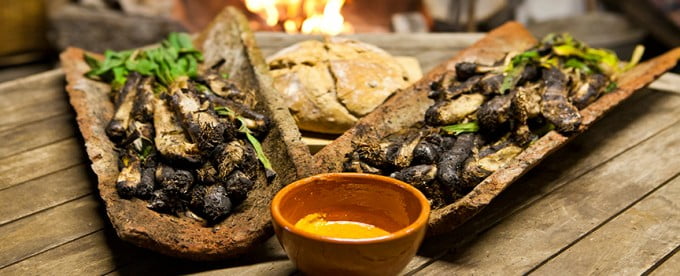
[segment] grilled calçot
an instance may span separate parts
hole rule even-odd
[[[549,36],[537,46],[522,53],[512,53],[502,60],[490,65],[462,62],[455,65],[455,71],[447,71],[435,82],[430,85],[431,90],[428,95],[435,102],[425,113],[422,121],[411,127],[391,134],[379,140],[352,144],[355,150],[347,154],[343,170],[387,175],[411,184],[423,192],[430,200],[433,207],[437,208],[453,202],[466,194],[492,173],[498,170],[520,153],[532,142],[553,129],[566,135],[578,131],[581,121],[579,110],[584,108],[606,92],[607,87],[613,87],[616,75],[599,66],[593,53],[609,53],[599,49],[593,50],[565,35]]]
[[[267,134],[270,123],[266,116],[253,110],[254,100],[244,94],[233,84],[225,85],[230,82],[214,73],[209,74],[213,89],[219,87],[220,93],[213,93],[209,85],[189,79],[180,79],[169,90],[154,91],[155,79],[132,73],[125,84],[114,96],[118,100],[114,117],[106,131],[119,149],[121,171],[116,184],[119,195],[125,199],[137,198],[146,200],[149,208],[159,212],[177,215],[190,213],[189,217],[199,218],[209,225],[221,221],[243,201],[247,198],[248,192],[253,189],[259,171],[265,173],[253,147],[239,128],[242,121],[255,137],[263,138]],[[215,110],[219,107],[232,112],[227,116],[220,115]],[[244,104],[243,99],[249,99],[250,105]]]

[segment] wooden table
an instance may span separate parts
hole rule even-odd
[[[475,218],[450,234],[427,240],[404,272],[408,274],[557,274],[637,274],[649,272],[658,275],[671,275],[680,271],[680,168],[680,83],[678,75],[666,74],[654,87],[675,89],[675,93],[646,89],[638,92],[589,130],[515,183]],[[64,87],[63,73],[58,69],[0,85],[0,213],[0,274],[68,275],[79,274],[205,273],[230,275],[251,274],[278,275],[297,274],[274,237],[253,252],[236,259],[207,264],[169,258],[128,244],[118,239],[107,219],[96,190],[96,178],[91,171]],[[425,71],[477,39],[479,35],[430,34],[410,38],[393,35],[365,36],[361,39],[382,46],[394,54],[416,56]],[[269,34],[257,34],[264,53],[270,53],[296,39]]]

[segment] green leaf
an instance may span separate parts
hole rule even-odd
[[[165,85],[169,85],[175,80],[171,71],[173,66],[169,64],[165,58],[165,55],[161,53],[160,52],[157,56],[158,60],[157,61],[158,68],[157,73],[157,75],[160,79]]]
[[[521,64],[526,64],[530,62],[537,61],[540,56],[536,50],[529,50],[517,55],[512,58],[512,62],[513,66],[517,66]]]
[[[539,62],[541,66],[545,68],[558,67],[559,65],[559,61],[558,57],[554,57],[549,55],[545,55],[547,56],[542,57]]]
[[[186,72],[188,76],[194,78],[198,76],[198,72],[197,67],[198,69],[198,63],[195,57],[193,56],[187,56],[186,59],[187,61],[188,59],[188,63]]]
[[[573,68],[579,70],[584,73],[588,74],[592,74],[593,70],[586,64],[575,58],[570,58],[564,63],[564,67],[569,68]]]
[[[90,68],[94,70],[99,68],[101,66],[101,62],[97,59],[87,54],[84,54],[84,59]]]
[[[191,37],[185,33],[171,33],[166,40],[161,42],[161,46],[145,50],[125,51],[118,52],[109,50],[105,51],[104,56],[104,60],[100,62],[90,57],[85,56],[85,60],[92,69],[86,73],[87,77],[94,78],[110,82],[114,85],[121,85],[125,80],[126,75],[132,71],[148,76],[155,76],[160,83],[167,86],[171,85],[178,77],[187,76],[192,78],[198,76],[198,63],[203,60],[202,54],[193,47]]]
[[[202,62],[204,59],[203,55],[202,54],[202,53],[197,50],[191,55],[199,62]]]
[[[176,62],[173,67],[173,77],[184,76],[184,75],[188,76],[188,67],[189,63],[187,59],[185,58],[181,58],[176,61]]]
[[[643,55],[645,50],[644,46],[640,45],[636,45],[636,46],[631,57],[631,59],[626,65],[624,68],[624,72],[625,71],[629,70],[638,64],[641,59]]]
[[[155,95],[159,95],[168,93],[168,88],[158,82],[153,82],[153,91]]]
[[[114,89],[117,89],[123,86],[127,80],[127,76],[128,72],[126,68],[124,67],[114,67],[112,70],[114,76],[111,84]]]
[[[174,32],[171,32],[168,36],[167,40],[165,41],[164,42],[164,46],[168,47],[169,48],[171,47],[177,49],[178,51],[181,47],[181,46],[178,40],[178,33]]]
[[[518,82],[524,69],[525,69],[525,65],[524,64],[520,64],[512,69],[512,71],[505,73],[505,75],[499,91],[500,94],[505,94],[505,92],[514,88]]]
[[[140,156],[142,160],[143,160],[150,156],[154,151],[154,150],[153,146],[149,145],[145,145],[142,147],[142,151],[140,152]]]
[[[182,51],[190,50],[194,50],[194,47],[191,38],[188,34],[184,33],[175,33],[179,48]]]
[[[585,54],[586,57],[592,57],[593,59],[597,59],[598,61],[603,62],[610,66],[614,67],[618,65],[619,60],[615,53],[609,50],[605,49],[591,48],[587,48]]]
[[[561,56],[578,56],[583,57],[584,55],[583,51],[582,51],[573,46],[575,45],[564,44],[566,45],[561,45],[555,46],[553,47],[553,51],[556,55]]]
[[[617,83],[613,81],[609,83],[605,89],[605,91],[603,92],[607,93],[611,92],[617,89],[618,87]]]
[[[218,115],[223,116],[227,116],[234,117],[236,116],[235,112],[228,108],[223,106],[217,106],[213,108],[215,109],[214,110]]]
[[[510,63],[505,66],[504,71],[504,78],[499,91],[500,94],[504,94],[508,90],[513,89],[519,80],[523,71],[528,64],[538,62],[540,61],[540,56],[537,50],[529,50],[522,53],[516,55],[512,57]]]
[[[103,62],[101,62],[99,67],[87,73],[88,76],[99,76],[104,74],[110,71],[114,68],[123,65],[125,61],[130,55],[131,51],[114,52],[108,49],[105,53],[105,58]]]
[[[166,60],[175,60],[179,58],[179,50],[173,47],[165,49],[166,50],[161,53],[163,53]]]
[[[271,164],[263,150],[261,144],[248,128],[246,123],[243,117],[239,116],[232,110],[226,107],[222,106],[215,106],[214,111],[220,116],[227,116],[231,118],[236,118],[240,122],[240,126],[238,131],[245,134],[247,139],[251,144],[255,150],[257,157],[266,169],[273,170]]]
[[[240,115],[237,119],[241,122],[241,127],[240,125],[239,131],[245,133],[248,140],[252,145],[256,152],[258,158],[265,168],[268,169],[273,170],[272,166],[265,153],[264,152],[262,147],[258,140],[252,134],[250,130],[246,126],[246,124],[243,119]]]
[[[463,123],[445,126],[441,127],[440,129],[450,135],[452,134],[454,135],[458,135],[464,133],[473,132],[477,132],[479,129],[477,122],[473,121],[474,122]]]
[[[610,75],[618,73],[620,71],[619,64],[619,60],[615,53],[609,50],[603,49],[591,48],[587,48],[583,56],[585,60],[593,62],[597,67],[598,70],[607,74]]]
[[[210,93],[212,93],[211,92],[207,86],[203,84],[199,83],[194,83],[194,87],[199,91],[205,94]],[[218,106],[217,108],[216,106],[215,111],[218,112],[218,115],[221,115],[219,114],[218,110]]]
[[[153,74],[153,70],[156,68],[156,64],[151,61],[147,59],[143,59],[137,60],[128,59],[125,63],[125,68],[130,71],[134,71],[138,72],[143,75],[147,75],[148,76]]]
[[[577,49],[581,49],[585,47],[584,44],[574,39],[571,35],[567,33],[563,33],[559,34],[552,33],[545,36],[545,38],[540,43],[544,45],[549,45],[552,47],[560,45],[567,45]]]

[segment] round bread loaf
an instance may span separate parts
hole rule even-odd
[[[372,45],[348,39],[332,38],[325,41],[310,40],[298,43],[282,50],[267,59],[276,90],[284,94],[291,112],[301,129],[314,132],[334,134],[342,133],[354,125],[358,119],[371,112],[397,90],[410,83],[407,71],[394,58],[384,51]]]

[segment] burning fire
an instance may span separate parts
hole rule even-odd
[[[288,33],[295,33],[336,35],[342,33],[349,33],[353,32],[352,25],[345,21],[341,13],[345,0],[245,0],[247,9],[263,18],[268,26],[272,27],[278,24],[282,24],[284,30]]]

